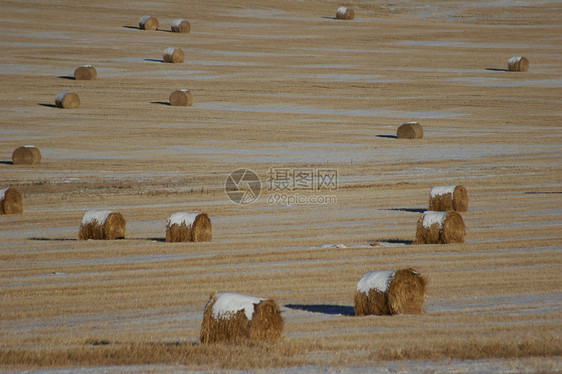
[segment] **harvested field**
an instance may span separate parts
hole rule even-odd
[[[0,216],[0,366],[4,372],[31,371],[151,372],[239,370],[396,372],[402,370],[498,372],[562,372],[562,277],[562,146],[562,45],[559,1],[354,1],[354,21],[335,20],[339,2],[324,0],[299,1],[179,2],[74,1],[56,7],[39,0],[8,0],[0,3],[0,111],[0,185],[18,189],[26,206],[22,214]],[[262,344],[199,344],[204,307],[213,292],[222,290],[249,295],[264,295],[279,304],[284,322],[281,340]],[[400,269],[412,267],[427,278],[424,314],[353,317],[354,295],[360,275],[375,269]],[[466,229],[465,243],[413,245],[418,217],[426,210],[431,186],[462,184],[470,193],[470,208],[462,214]],[[126,240],[77,240],[77,229],[86,210],[93,206],[113,208],[128,219]],[[165,223],[171,211],[205,212],[213,219],[213,242],[165,243]],[[12,151],[23,144],[34,144],[42,153],[40,165],[17,165],[11,162]],[[408,141],[396,140],[396,125],[414,119],[423,125],[423,138]],[[171,107],[167,99],[172,90],[187,87],[196,93],[191,108]],[[78,92],[81,102],[79,110],[56,109],[54,96],[63,91]],[[100,79],[85,81],[68,77],[76,67],[87,63],[95,66]],[[527,72],[508,72],[506,61],[513,56],[525,56],[531,62]],[[250,172],[233,181],[230,191],[223,189],[230,172],[247,167],[262,181],[258,191]],[[184,50],[184,63],[163,63],[163,51],[170,46]],[[188,36],[168,30],[178,16],[187,16],[192,27]],[[146,13],[158,17],[160,28],[150,32],[139,29],[139,18]]]

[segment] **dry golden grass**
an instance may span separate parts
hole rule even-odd
[[[501,360],[521,371],[540,371],[542,362],[552,362],[547,371],[560,371],[561,214],[560,93],[559,13],[552,2],[526,7],[468,2],[356,2],[357,20],[336,22],[333,12],[339,4],[324,0],[275,2],[247,0],[231,5],[215,1],[193,4],[177,1],[150,4],[142,11],[168,21],[187,11],[194,28],[188,35],[138,30],[139,11],[134,3],[107,1],[66,3],[64,12],[39,0],[0,3],[1,78],[0,172],[3,184],[20,190],[25,203],[24,214],[0,216],[0,367],[7,370],[135,365],[179,365],[189,370],[298,368],[371,368],[387,361],[448,364],[453,360]],[[198,340],[205,302],[216,291],[268,296],[279,304],[285,321],[282,340],[269,344],[200,345]],[[353,300],[357,279],[368,270],[414,268],[428,278],[424,315],[353,317]],[[461,183],[470,192],[470,209],[462,215],[466,228],[465,244],[413,245],[418,218],[427,206],[427,194],[432,186]],[[338,169],[338,189],[321,192],[338,197],[335,204],[291,206],[267,204],[267,172],[271,168]],[[75,234],[86,208],[113,207],[127,217],[127,239],[116,241],[78,241]],[[171,211],[206,211],[213,220],[213,242],[165,243],[165,225]],[[252,168],[264,181],[262,196],[252,205],[240,206],[230,202],[222,189],[228,173],[241,167]],[[42,152],[41,164],[22,167],[10,163],[12,149],[32,141]],[[163,105],[170,90],[187,82],[197,95],[191,108]],[[393,139],[397,123],[412,120],[423,122],[425,136],[411,143]],[[73,112],[53,108],[53,95],[68,90],[80,92],[81,108]],[[85,62],[95,63],[101,78],[87,82],[59,76]],[[523,53],[533,62],[527,73],[504,73],[506,58]],[[162,64],[162,50],[174,45],[188,46],[185,64]]]

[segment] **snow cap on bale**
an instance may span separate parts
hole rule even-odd
[[[190,24],[188,20],[182,19],[177,19],[172,22],[171,26],[171,30],[172,32],[183,33],[189,33],[190,31]]]
[[[79,233],[79,240],[96,239],[112,240],[125,238],[126,230],[126,221],[120,213],[109,210],[89,210],[84,215],[81,222]]]
[[[56,96],[55,103],[56,107],[60,108],[69,109],[74,109],[80,107],[80,101],[79,97],[75,92],[69,91],[63,91]]]
[[[430,190],[429,207],[429,211],[446,211],[451,210],[463,212],[468,210],[468,200],[466,188],[461,185],[449,185],[445,186],[435,186]]]
[[[415,121],[411,121],[403,124],[397,129],[397,139],[406,139],[423,138],[423,129],[419,123]]]
[[[524,72],[528,71],[529,66],[529,62],[527,58],[523,56],[514,56],[516,57],[511,57],[508,61],[508,71]]]
[[[355,298],[355,316],[368,315],[418,314],[423,312],[423,305],[425,298],[425,294],[426,280],[418,272],[409,268],[396,271],[382,270],[384,271],[373,271],[365,273],[359,281],[356,288]]]
[[[159,22],[157,18],[147,15],[142,17],[141,18],[139,22],[139,28],[145,30],[157,30],[159,26]]]
[[[279,307],[274,301],[235,293],[216,293],[211,296],[206,306],[202,323],[200,339],[202,343],[207,343],[228,341],[239,342],[247,340],[259,341],[280,339],[284,323]]]
[[[175,106],[192,106],[193,104],[193,97],[190,91],[185,89],[181,89],[183,90],[177,90],[171,93],[171,94],[169,98],[170,105]]]
[[[439,211],[425,211],[418,221],[416,232],[415,244],[438,244],[463,243],[466,235],[464,222],[461,215],[454,211],[447,211],[443,212]]]
[[[354,11],[344,6],[342,6],[338,8],[336,12],[336,19],[347,20],[353,20],[354,18]]]
[[[32,145],[24,145],[26,146],[21,146],[15,149],[12,154],[12,161],[14,165],[33,165],[40,164],[42,157],[39,149]]]
[[[19,214],[23,213],[23,206],[21,194],[17,190],[13,188],[5,188],[0,190],[0,214]]]
[[[183,50],[179,48],[169,47],[164,51],[163,58],[164,62],[169,63],[183,63],[184,61],[185,56]]]
[[[97,79],[97,70],[91,65],[84,65],[75,69],[74,74],[75,81],[76,80],[93,80]]]
[[[166,227],[166,242],[193,242],[212,241],[212,224],[206,213],[175,212],[169,218]]]

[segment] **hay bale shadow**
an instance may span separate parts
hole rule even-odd
[[[56,105],[54,104],[41,103],[37,103],[37,105],[43,106],[51,108],[56,108]]]
[[[387,208],[389,209],[384,209],[382,210],[400,211],[408,212],[413,213],[423,213],[429,209],[423,208]]]
[[[10,165],[14,165],[13,161],[0,161],[0,164]]]
[[[156,62],[163,63],[164,63],[164,60],[162,59],[155,59],[145,58],[144,61]]]
[[[74,76],[58,76],[58,78],[72,80],[76,80]]]
[[[395,135],[376,135],[376,137],[382,138],[397,139],[397,136]]]
[[[149,103],[153,104],[157,104],[171,106],[169,102],[163,101],[153,101]]]
[[[484,70],[493,71],[504,72],[508,72],[508,69],[498,68],[487,68]]]
[[[77,239],[67,238],[54,238],[36,237],[32,237],[27,239],[30,239],[28,240],[41,241],[77,241]]]
[[[335,17],[323,16],[320,18],[327,19],[336,20],[337,18]]]
[[[137,26],[121,26],[124,28],[139,30],[141,30],[141,28]]]
[[[355,314],[354,308],[350,306],[346,306],[325,304],[286,304],[285,307],[295,310],[301,310],[316,313],[320,313],[324,314],[333,315],[354,316]]]
[[[382,239],[380,240],[376,240],[371,243],[371,246],[377,246],[379,242],[380,243],[400,244],[405,245],[412,245],[414,241],[413,240],[395,239]]]

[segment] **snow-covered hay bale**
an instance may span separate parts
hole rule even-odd
[[[21,146],[15,149],[12,154],[12,161],[14,165],[33,165],[40,164],[42,159],[41,154],[38,148],[32,145],[28,145],[24,146]]]
[[[169,47],[164,51],[163,58],[164,62],[171,63],[183,63],[184,61],[185,56],[183,50],[179,48]]]
[[[439,212],[435,211],[425,211],[418,221],[415,240],[415,244],[438,244],[463,243],[465,239],[465,226],[461,215],[454,211]]]
[[[336,19],[347,20],[353,20],[354,18],[354,12],[353,10],[343,6],[337,9],[336,15]]]
[[[169,218],[166,227],[166,242],[193,242],[212,241],[212,227],[211,222],[206,213],[197,213],[175,212]]]
[[[80,107],[80,101],[79,96],[75,92],[69,91],[63,91],[56,96],[55,103],[56,107],[60,108],[69,109],[74,109]]]
[[[529,62],[527,58],[523,56],[514,56],[516,57],[511,57],[508,61],[508,71],[524,72],[528,71],[529,66]]]
[[[425,299],[426,279],[413,269],[409,268],[396,271],[374,271],[366,273],[358,282],[355,295],[355,316],[372,315],[416,314],[424,313],[423,307]]]
[[[74,74],[74,78],[77,80],[93,80],[97,79],[97,70],[91,65],[84,65],[75,69]]]
[[[414,121],[410,121],[403,124],[397,129],[397,139],[406,139],[423,138],[423,128],[418,122]]]
[[[139,22],[139,28],[145,30],[157,30],[159,26],[159,22],[157,18],[147,15],[142,17],[141,18]]]
[[[430,190],[429,207],[429,211],[447,211],[452,210],[460,212],[464,212],[468,210],[468,200],[466,188],[461,185],[449,185],[447,186],[435,186]]]
[[[200,339],[202,343],[225,342],[239,342],[247,340],[261,341],[268,340],[275,340],[281,338],[284,323],[279,306],[272,300],[265,299],[233,293],[217,293],[212,295],[205,308],[201,329]]]
[[[84,215],[80,226],[79,235],[79,240],[95,239],[112,240],[125,238],[126,232],[126,221],[120,213],[109,210],[89,210]]]
[[[192,106],[193,104],[193,98],[192,94],[189,90],[183,89],[181,90],[177,90],[171,93],[171,94],[169,98],[170,105],[175,106]]]
[[[188,20],[182,19],[177,19],[172,22],[171,26],[171,30],[172,32],[183,33],[189,33],[190,31],[190,24]]]
[[[21,194],[17,190],[13,188],[5,188],[0,190],[0,214],[19,214],[23,213],[23,206]]]

